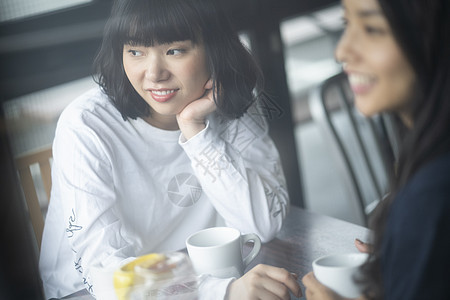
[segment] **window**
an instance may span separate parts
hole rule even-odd
[[[87,3],[92,2],[92,0],[32,0],[34,1],[26,0],[2,0],[0,3],[0,22],[16,20],[37,15],[51,12]]]

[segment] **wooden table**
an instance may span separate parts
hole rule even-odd
[[[262,245],[261,251],[248,268],[249,269],[260,263],[286,268],[286,269],[299,275],[300,279],[306,274],[312,270],[312,261],[321,256],[334,253],[357,252],[354,243],[355,238],[366,239],[369,233],[367,228],[326,216],[310,212],[293,206],[290,211],[281,230],[277,235],[275,239],[268,243]],[[94,299],[85,291],[81,291],[63,299],[83,299],[87,300]]]
[[[281,230],[277,235],[275,239],[270,242],[263,245],[259,254],[250,265],[248,270],[257,264],[262,263],[284,268],[299,275],[300,279],[309,272],[312,271],[312,262],[317,258],[324,255],[336,253],[358,252],[354,245],[355,238],[366,240],[370,232],[367,228],[320,214],[315,213],[296,207],[291,207],[290,212]],[[303,291],[304,286],[301,284]]]

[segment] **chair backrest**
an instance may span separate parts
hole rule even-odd
[[[42,149],[17,156],[15,159],[23,191],[28,208],[32,225],[34,230],[39,250],[40,248],[44,224],[44,217],[42,210],[46,208],[50,200],[51,182],[51,166],[52,150],[50,146],[46,148]],[[39,189],[43,187],[45,193],[44,206],[40,203],[38,195]],[[38,166],[38,172],[33,172],[33,165]]]
[[[379,202],[388,193],[389,185],[389,179],[392,173],[395,159],[398,149],[398,132],[391,116],[384,114],[369,118],[364,117],[354,106],[353,94],[350,89],[347,77],[344,73],[340,73],[326,80],[313,91],[309,98],[309,104],[313,120],[317,123],[324,136],[349,193],[351,204],[358,212],[362,224],[367,224],[368,217]]]

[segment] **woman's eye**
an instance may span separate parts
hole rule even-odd
[[[183,53],[186,51],[183,49],[171,49],[167,51],[167,55],[178,55]]]
[[[384,30],[380,28],[370,26],[366,26],[365,29],[366,33],[370,34],[371,35],[380,35],[385,33],[385,30]]]
[[[127,51],[133,56],[138,57],[139,57],[143,55],[141,51],[131,49]]]

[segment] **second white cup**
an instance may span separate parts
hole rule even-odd
[[[314,274],[318,281],[325,285],[344,297],[353,298],[357,298],[361,293],[361,288],[355,281],[359,274],[359,267],[368,259],[368,254],[362,253],[346,253],[344,254],[336,254],[323,256],[315,260],[312,265]]]
[[[196,232],[186,239],[186,244],[188,253],[197,274],[210,274],[215,277],[224,278],[234,277],[238,278],[243,275],[245,269],[252,260],[256,257],[260,250],[261,246],[260,238],[256,234],[252,233],[243,235],[236,229],[228,227],[213,227]],[[253,241],[253,247],[245,258],[243,258],[243,249],[245,244],[250,241]]]

